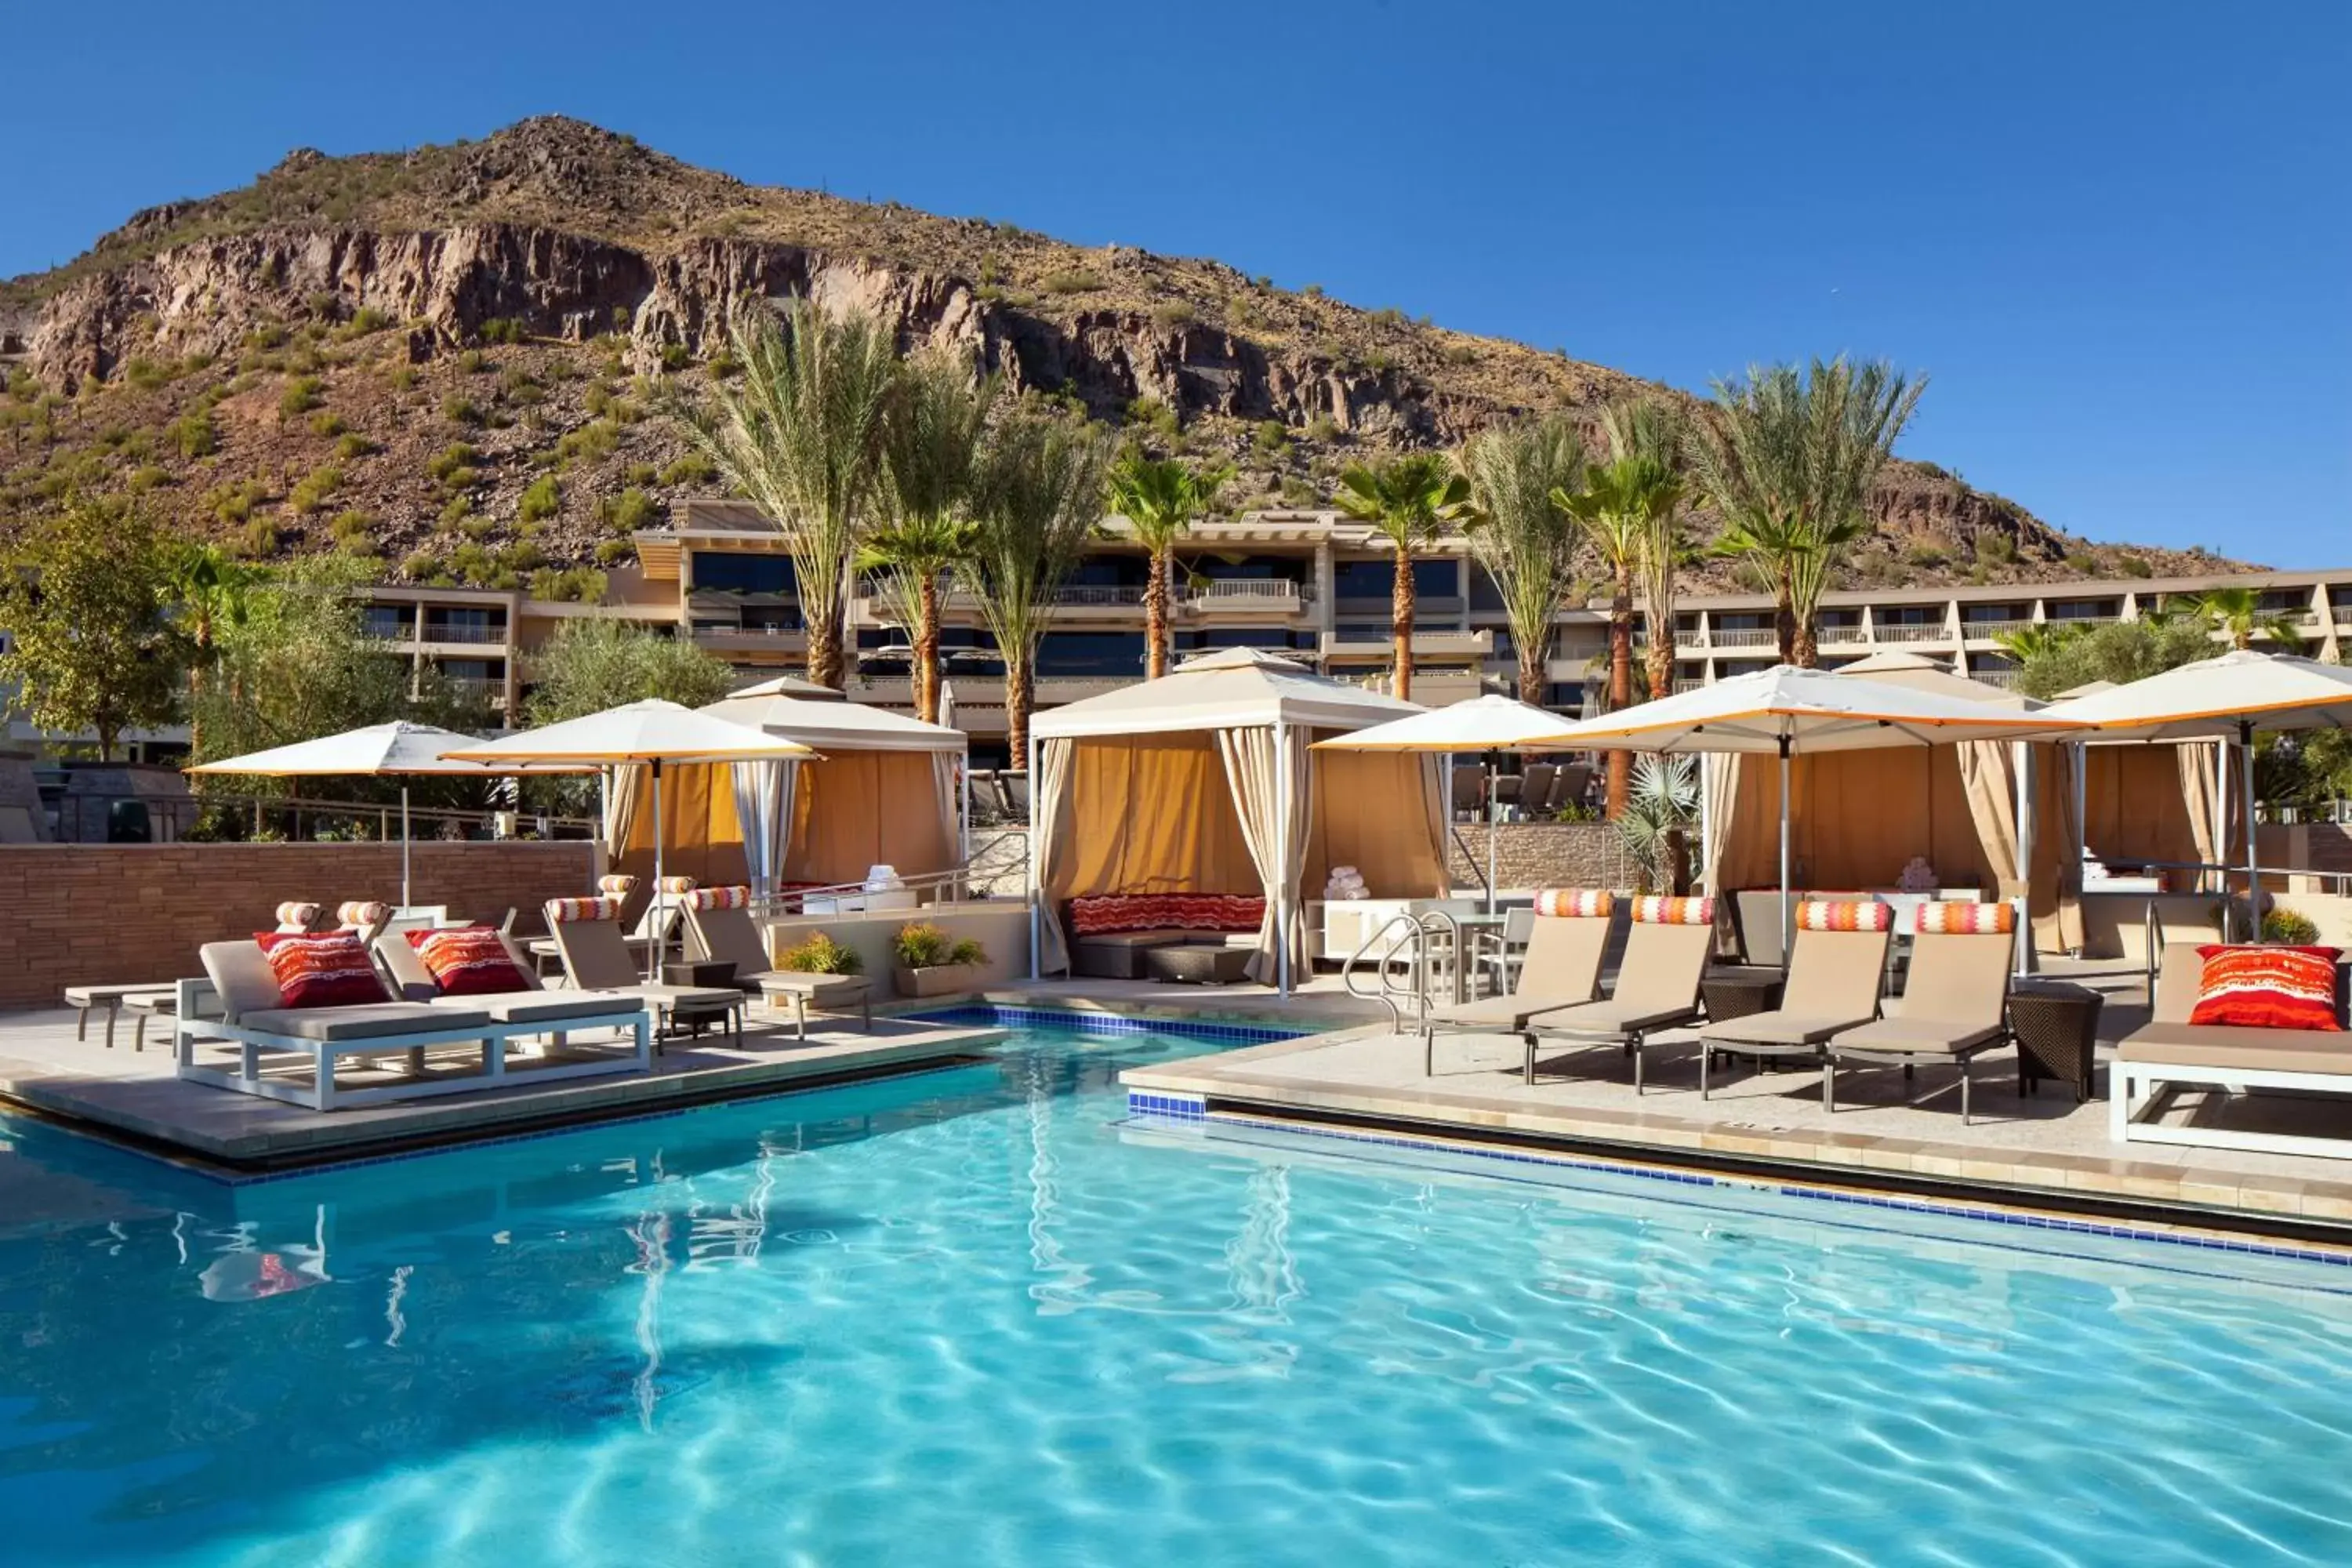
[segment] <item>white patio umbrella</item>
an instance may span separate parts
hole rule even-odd
[[[1316,742],[1315,748],[1450,754],[1472,752],[1487,752],[1487,903],[1490,915],[1496,905],[1496,816],[1493,752],[1561,750],[1546,739],[1558,733],[1564,721],[1560,716],[1498,694],[1488,694]]]
[[[1725,752],[1775,754],[1780,758],[1779,868],[1784,952],[1790,935],[1790,760],[1792,754],[2018,739],[2071,732],[2081,728],[2046,710],[2033,714],[1979,700],[1811,668],[1778,666],[1565,726],[1538,740],[1559,749],[1623,750],[1665,753]]]
[[[2051,706],[2038,717],[2084,727],[2085,740],[2161,742],[2235,739],[2241,751],[2243,784],[2248,906],[2257,941],[2261,931],[2259,875],[2256,845],[2253,735],[2258,731],[2352,727],[2352,669],[2297,656],[2239,649]]]
[[[460,760],[488,763],[604,765],[646,765],[650,769],[656,890],[663,878],[662,768],[665,763],[716,763],[817,756],[811,747],[660,700],[647,700],[448,753]],[[656,941],[648,949],[648,980],[657,977],[665,942],[657,926]]]
[[[478,737],[426,725],[398,721],[362,728],[187,768],[186,773],[210,775],[310,776],[401,776],[402,868],[402,905],[412,904],[410,795],[406,778],[411,775],[495,777],[507,771],[572,771],[562,768],[501,769],[450,756],[458,748],[482,745]]]

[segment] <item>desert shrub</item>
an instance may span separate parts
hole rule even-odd
[[[251,518],[231,540],[231,547],[237,554],[251,559],[266,559],[276,555],[281,548],[282,542],[279,531],[274,522],[265,518]]]
[[[1325,292],[1323,286],[1318,283],[1310,282],[1301,286],[1300,294],[1310,299],[1322,299]]]
[[[309,421],[309,426],[313,433],[323,437],[331,437],[341,435],[348,427],[346,421],[338,414],[331,410],[324,410],[313,415]]]
[[[308,516],[321,509],[328,498],[342,485],[344,477],[341,469],[331,464],[313,471],[296,483],[288,496],[288,506],[299,515]]]
[[[593,555],[598,566],[611,566],[626,563],[634,553],[634,545],[625,539],[608,539],[598,542]]]
[[[664,486],[677,486],[713,483],[718,478],[716,467],[708,458],[698,452],[686,454],[676,459],[661,470],[659,478]]]
[[[646,486],[655,484],[658,479],[658,471],[655,465],[646,462],[629,464],[624,471],[625,483],[634,486]]]
[[[373,307],[362,307],[354,313],[345,329],[345,335],[352,338],[362,337],[388,328],[394,324],[394,319],[389,313]]]
[[[1256,424],[1252,432],[1252,452],[1258,459],[1270,461],[1280,458],[1288,448],[1288,431],[1279,421],[1268,419]]]
[[[1337,440],[1341,433],[1336,422],[1328,415],[1318,415],[1309,421],[1304,431],[1307,439],[1320,443],[1328,443]]]
[[[412,580],[421,582],[427,580],[439,570],[439,559],[429,551],[419,550],[404,558],[400,565],[400,573]]]
[[[813,931],[805,941],[778,955],[779,967],[784,970],[803,973],[854,975],[863,973],[863,962],[856,951],[843,945],[825,931]]]
[[[1151,315],[1154,324],[1165,331],[1178,330],[1194,324],[1197,313],[1189,302],[1178,300],[1165,301],[1154,307]]]
[[[631,328],[634,314],[628,306],[615,306],[611,312],[612,329],[617,332],[627,332]]]
[[[417,384],[420,374],[414,366],[401,365],[392,371],[389,377],[390,385],[396,391],[412,390]]]
[[[200,405],[190,410],[166,426],[165,437],[184,458],[193,458],[209,456],[217,450],[217,433],[208,407]]]
[[[238,525],[247,522],[256,507],[269,498],[270,489],[258,479],[248,479],[234,484],[219,487],[206,493],[202,501],[202,506],[225,525]]]
[[[619,532],[627,533],[650,524],[659,518],[661,508],[646,492],[634,487],[625,489],[619,496],[600,499],[595,509],[595,515],[600,522]]]
[[[528,335],[525,323],[517,318],[493,318],[482,322],[478,334],[485,342],[519,346],[526,341]]]
[[[536,479],[525,490],[520,500],[520,516],[525,522],[555,516],[561,509],[561,492],[559,483],[551,474]]]
[[[606,420],[598,420],[561,437],[557,447],[561,461],[567,464],[576,461],[596,461],[611,456],[618,447],[620,437],[619,426]]]
[[[1323,504],[1323,497],[1313,483],[1297,475],[1284,475],[1280,484],[1280,500],[1286,507],[1295,509],[1312,509]]]
[[[1371,321],[1383,326],[1402,327],[1407,324],[1407,317],[1401,309],[1394,307],[1382,307],[1368,312]]]
[[[709,355],[706,363],[709,374],[714,377],[723,379],[731,377],[739,374],[742,364],[727,347],[721,345]]]
[[[131,356],[123,366],[123,378],[132,387],[143,390],[151,390],[167,384],[173,376],[170,368],[144,356]]]
[[[133,493],[142,493],[169,484],[172,480],[169,472],[161,467],[147,465],[135,469],[129,477],[128,484]]]
[[[282,346],[288,342],[288,333],[282,325],[275,323],[264,323],[249,331],[241,341],[241,348],[249,351],[269,351]]]
[[[660,363],[666,371],[674,372],[683,370],[690,363],[691,354],[684,343],[666,343],[661,349],[659,358]]]
[[[910,969],[984,963],[988,955],[981,943],[971,938],[952,939],[938,925],[929,922],[914,922],[899,929],[893,940],[894,957],[900,965]]]
[[[366,437],[356,433],[344,433],[338,441],[335,449],[336,455],[340,459],[350,460],[369,455],[376,450],[375,445]]]
[[[605,594],[607,580],[603,572],[584,567],[541,570],[533,573],[530,580],[530,592],[535,598],[558,602],[598,603]]]
[[[311,375],[298,375],[289,378],[282,390],[278,406],[281,418],[289,419],[300,416],[318,407],[321,401],[323,384],[318,377]]]
[[[1099,279],[1092,272],[1082,269],[1066,269],[1049,273],[1040,280],[1040,287],[1045,294],[1060,296],[1094,291],[1101,287]]]
[[[2119,557],[2116,563],[2117,568],[2124,575],[2137,579],[2146,579],[2153,576],[2153,568],[2145,559],[2131,555]]]
[[[462,395],[453,393],[445,397],[440,405],[440,413],[444,418],[453,423],[468,426],[480,426],[484,421],[482,411],[472,399]]]
[[[1176,410],[1159,398],[1145,395],[1130,401],[1125,412],[1126,421],[1171,442],[1181,437],[1181,423]]]
[[[370,539],[374,527],[373,518],[363,511],[352,508],[339,513],[331,521],[329,528],[330,535],[339,542],[347,542],[355,539]]]

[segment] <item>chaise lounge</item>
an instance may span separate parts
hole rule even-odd
[[[1524,1083],[1535,1084],[1538,1045],[1548,1041],[1573,1047],[1617,1046],[1633,1056],[1635,1092],[1644,1092],[1645,1045],[1657,1031],[1690,1025],[1699,1020],[1701,985],[1716,943],[1716,906],[1714,899],[1643,896],[1632,900],[1630,926],[1614,987],[1608,997],[1533,1013],[1522,1031],[1525,1047]]]
[[[1822,1061],[1830,1038],[1875,1021],[1892,935],[1892,907],[1874,900],[1804,900],[1795,909],[1795,936],[1780,1006],[1708,1026],[1701,1031],[1701,1099],[1708,1098],[1711,1058],[1718,1051],[1756,1058],[1798,1058]]]
[[[1971,1061],[2008,1039],[2006,1008],[2017,931],[2017,908],[2011,903],[1928,902],[1918,906],[1914,918],[1916,931],[1904,994],[1886,1016],[1835,1035],[1827,1042],[1822,1087],[1824,1110],[1834,1112],[1837,1066],[1850,1062],[1904,1066],[1907,1077],[1916,1065],[1951,1063],[1959,1070],[1962,1125],[1971,1122]]]
[[[870,984],[861,976],[774,969],[751,910],[751,889],[740,886],[698,889],[683,900],[689,947],[698,958],[733,964],[735,985],[748,994],[784,997],[792,1005],[797,1037],[805,1040],[808,1012],[859,1010],[864,1029],[872,1029]]]
[[[1425,1076],[1433,1075],[1433,1041],[1438,1033],[1520,1033],[1534,1014],[1595,998],[1616,908],[1614,897],[1605,890],[1547,889],[1537,894],[1533,925],[1511,993],[1428,1011],[1421,1027]]]

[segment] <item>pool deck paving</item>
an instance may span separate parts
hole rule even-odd
[[[1958,1071],[1948,1067],[1846,1067],[1837,1072],[1837,1111],[1822,1110],[1820,1069],[1807,1063],[1763,1072],[1717,1058],[1709,1099],[1699,1098],[1696,1031],[1663,1031],[1651,1045],[1644,1094],[1633,1091],[1632,1059],[1615,1047],[1539,1046],[1536,1084],[1522,1082],[1523,1044],[1515,1034],[1440,1035],[1433,1074],[1424,1075],[1421,1039],[1357,1014],[1351,1026],[1125,1072],[1129,1089],[1204,1100],[1213,1118],[1278,1119],[1452,1141],[1545,1147],[1590,1157],[1780,1173],[1814,1181],[1972,1195],[2025,1205],[2177,1213],[2180,1223],[2352,1232],[2352,1160],[2111,1141],[2104,1066],[2090,1100],[2078,1102],[2070,1085],[2044,1080],[2033,1096],[2020,1093],[2014,1053],[2004,1046],[1974,1062],[1973,1122],[1960,1122]],[[2167,1121],[2346,1138],[2352,1150],[2352,1105],[2341,1097],[2177,1095],[2163,1112]],[[2100,1025],[2102,1054],[2147,1017],[2144,983],[2126,966],[2051,965],[2052,969],[2107,994]]]
[[[854,1018],[812,1017],[806,1041],[754,1013],[739,1043],[719,1033],[667,1041],[649,1070],[530,1083],[530,1059],[510,1056],[507,1083],[480,1092],[340,1108],[327,1112],[177,1079],[168,1027],[150,1030],[145,1050],[131,1050],[126,1028],[109,1050],[94,1018],[87,1040],[78,1040],[75,1012],[62,1009],[0,1016],[0,1100],[208,1163],[257,1170],[362,1157],[436,1142],[478,1139],[622,1116],[652,1114],[690,1104],[942,1066],[1003,1039],[1000,1028],[959,1026],[877,1014],[869,1034]],[[339,1085],[394,1081],[403,1069],[346,1064],[338,1070]],[[458,1070],[438,1057],[427,1059],[427,1073]]]

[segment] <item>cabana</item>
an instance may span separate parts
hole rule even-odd
[[[1313,742],[1422,711],[1415,705],[1334,680],[1260,649],[1233,648],[1190,660],[1167,677],[1045,711],[1031,723],[1033,975],[1070,968],[1063,902],[1111,895],[1234,895],[1263,898],[1251,977],[1287,989],[1305,957],[1300,889],[1321,884],[1331,864],[1354,864],[1380,897],[1443,897],[1448,890],[1440,765],[1436,759],[1400,753],[1311,752]]]

